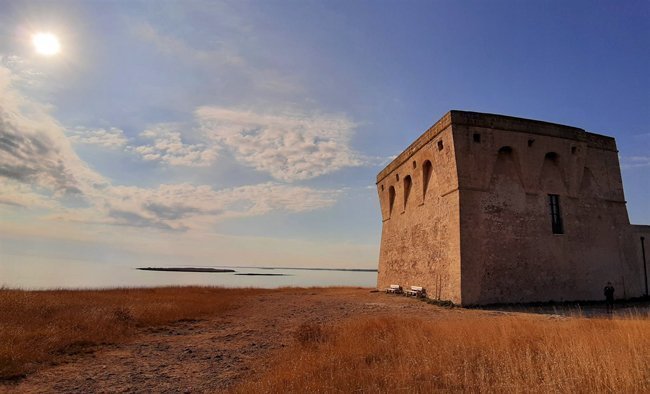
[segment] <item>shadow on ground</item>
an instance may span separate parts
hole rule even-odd
[[[578,317],[623,317],[650,316],[650,297],[641,297],[636,299],[616,301],[612,313],[608,313],[605,301],[582,301],[560,302],[531,303],[521,304],[495,304],[471,308],[476,309],[509,312],[529,313]]]

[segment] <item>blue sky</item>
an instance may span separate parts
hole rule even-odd
[[[384,165],[450,109],[497,113],[576,126],[617,138],[630,219],[634,223],[650,223],[650,4],[646,1],[528,1],[493,1],[397,1],[57,2],[3,1],[0,5],[0,129],[6,149],[0,151],[0,260],[16,262],[32,258],[70,259],[109,264],[115,260],[163,264],[376,267],[381,225],[374,178]],[[49,58],[35,53],[30,37],[41,30],[58,35],[62,52]]]

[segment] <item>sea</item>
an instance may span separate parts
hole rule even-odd
[[[299,269],[294,268],[222,266],[196,265],[190,266],[197,268],[222,268],[235,270],[235,272],[216,273],[212,272],[175,272],[138,270],[142,265],[123,263],[102,263],[73,260],[59,261],[24,261],[18,262],[0,261],[0,286],[6,288],[17,288],[29,290],[66,289],[82,289],[171,286],[213,286],[233,288],[254,287],[258,288],[350,286],[355,287],[376,287],[377,271],[354,271]],[[174,265],[155,266],[164,268],[175,267],[190,267],[180,264]]]

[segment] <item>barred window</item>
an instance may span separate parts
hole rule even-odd
[[[564,234],[561,214],[559,200],[559,195],[549,194],[549,203],[551,216],[552,230],[553,234]]]

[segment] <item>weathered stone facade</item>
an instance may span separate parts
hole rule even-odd
[[[458,111],[451,111],[430,128],[381,172],[376,176],[383,223],[377,287],[384,288],[391,284],[424,286],[429,297],[465,305],[519,302],[603,299],[602,289],[609,280],[615,285],[617,299],[643,295],[645,287],[639,237],[644,235],[650,244],[650,226],[630,226],[624,198],[616,145],[613,138],[587,132],[581,129],[544,122],[497,115]]]

